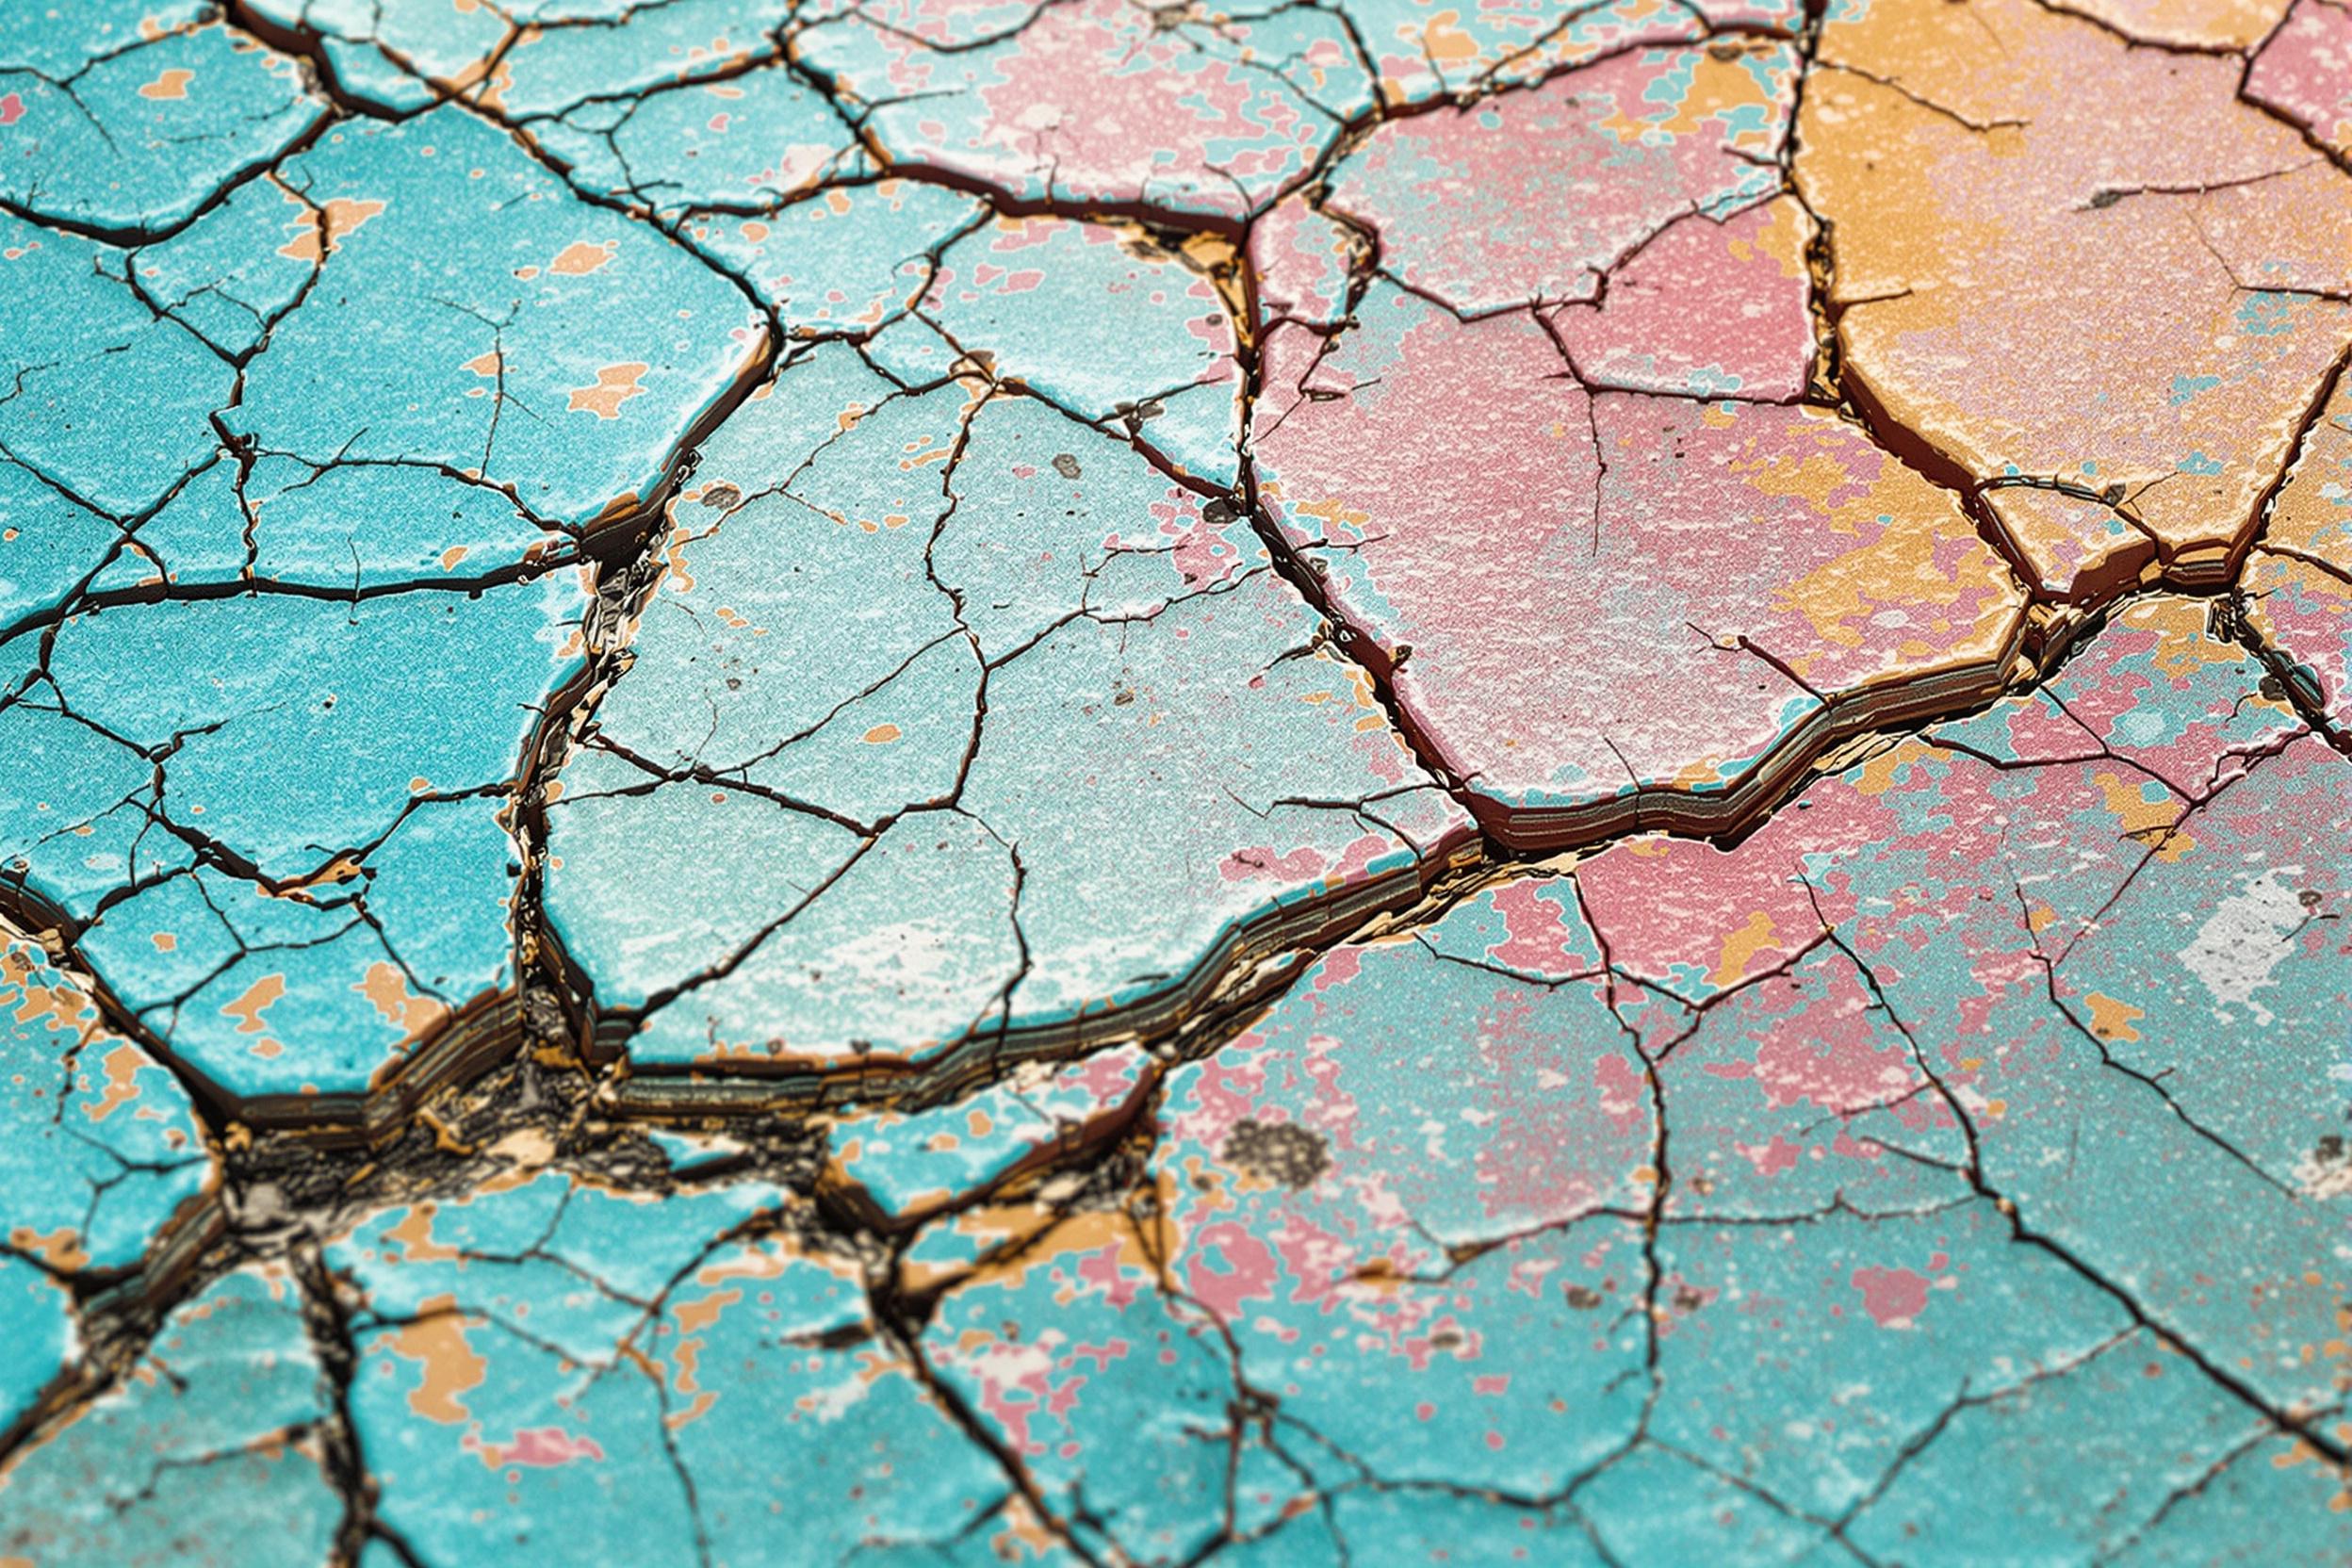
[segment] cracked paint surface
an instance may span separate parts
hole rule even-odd
[[[253,1562],[408,1568],[608,1555],[651,1563],[2336,1564],[2352,1557],[2352,20],[2342,0],[1288,0],[1152,8],[1123,0],[93,0],[0,15],[0,1564]]]
[[[39,942],[17,931],[0,929],[0,1048],[6,1051],[8,1088],[5,1211],[0,1217],[0,1288],[11,1348],[0,1366],[0,1420],[12,1424],[30,1412],[75,1357],[79,1346],[70,1295],[76,1284],[118,1278],[139,1267],[152,1251],[168,1269],[204,1240],[214,1217],[206,1200],[217,1182],[186,1090],[144,1048],[106,1027],[90,994],[59,970]]]

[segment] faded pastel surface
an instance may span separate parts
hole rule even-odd
[[[2352,21],[2344,0],[1347,0],[1154,7],[1124,0],[91,0],[0,15],[0,1563],[460,1568],[487,1560],[750,1564],[2314,1564],[2352,1561]]]

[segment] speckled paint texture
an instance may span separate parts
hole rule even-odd
[[[2352,6],[2316,0],[25,0],[0,12],[0,1568],[440,1568],[609,1561],[657,1568],[2342,1568],[2352,1535]]]

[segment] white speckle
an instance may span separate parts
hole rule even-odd
[[[2274,1016],[2252,998],[2254,992],[2274,984],[2273,972],[2292,950],[2287,939],[2303,924],[2307,916],[2295,891],[2281,877],[2301,868],[2279,868],[2253,880],[2240,892],[2221,901],[2189,946],[2179,953],[2180,961],[2203,983],[2218,1003],[2246,1006],[2260,1024],[2269,1025]]]
[[[2352,1161],[2343,1158],[2326,1159],[2314,1154],[2298,1163],[2294,1172],[2296,1184],[2307,1197],[2322,1200],[2352,1197]]]

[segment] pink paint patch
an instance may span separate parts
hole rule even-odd
[[[1274,1300],[1282,1271],[1278,1266],[1274,1251],[1259,1237],[1241,1225],[1227,1221],[1205,1227],[1199,1234],[1186,1260],[1186,1286],[1194,1298],[1221,1317],[1232,1319],[1250,1302]]]
[[[1691,70],[1690,55],[1641,52],[1614,57],[1524,91],[1504,94],[1459,110],[1396,120],[1380,127],[1336,175],[1329,204],[1382,236],[1383,261],[1413,286],[1467,312],[1501,310],[1527,302],[1592,298],[1612,260],[1635,252],[1681,214],[1719,203],[1748,186],[1752,156],[1770,154],[1788,109],[1788,80],[1780,76],[1769,90],[1751,76],[1745,119],[1727,113],[1730,104],[1668,121],[1654,117],[1659,96],[1679,96],[1675,74]],[[1560,202],[1552,193],[1570,190],[1576,199]]]
[[[1852,1284],[1863,1294],[1865,1311],[1883,1329],[1908,1329],[1915,1326],[1928,1300],[1929,1281],[1909,1269],[1859,1268],[1853,1273]]]
[[[558,1427],[518,1429],[511,1443],[494,1449],[499,1464],[531,1468],[550,1468],[565,1465],[583,1458],[602,1462],[607,1455],[593,1438],[572,1436]]]
[[[1351,979],[1362,970],[1362,948],[1344,947],[1333,950],[1325,956],[1312,981],[1313,988],[1318,992]]]
[[[1594,1068],[1594,1083],[1599,1091],[1599,1107],[1620,1134],[1631,1134],[1642,1126],[1648,1111],[1642,1078],[1624,1055],[1612,1053],[1597,1058]]]
[[[2352,13],[2325,0],[2300,0],[2256,57],[2246,79],[2246,96],[2292,118],[2319,140],[2341,150],[2352,148]]]
[[[1377,834],[1367,833],[1351,841],[1331,870],[1331,874],[1339,878],[1351,879],[1363,876],[1380,857],[1388,853],[1391,847],[1390,841]]]
[[[1532,880],[1516,882],[1497,891],[1492,901],[1505,922],[1506,940],[1490,948],[1489,956],[1496,963],[1531,973],[1549,975],[1579,973],[1594,966],[1592,957],[1582,951],[1585,945],[1564,919],[1564,886],[1557,890]]]
[[[1626,390],[1704,397],[1731,392],[1767,400],[1792,400],[1804,392],[1813,351],[1808,288],[1801,256],[1810,228],[1796,203],[1783,198],[1721,221],[1697,214],[1668,226],[1615,272],[1604,301],[1566,306],[1555,318],[1571,359],[1586,383]]]

